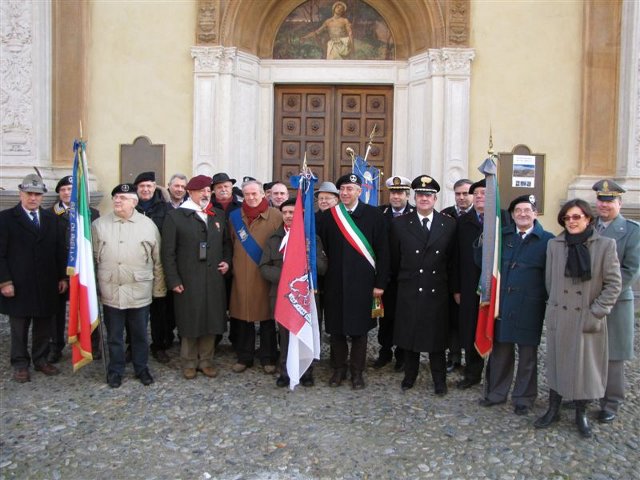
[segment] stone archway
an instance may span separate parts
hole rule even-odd
[[[368,4],[380,13],[390,27],[396,41],[396,59],[405,60],[431,48],[454,47],[467,47],[469,40],[469,18],[470,0],[414,0],[406,2],[391,2],[387,0],[365,0]],[[238,0],[223,6],[214,0],[200,0],[199,5],[197,32],[197,44],[202,45],[218,45],[228,47],[232,46],[263,59],[271,58],[274,38],[280,25],[290,12],[307,0],[261,0],[257,8],[255,0]]]

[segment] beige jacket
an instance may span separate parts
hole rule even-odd
[[[166,293],[165,279],[160,256],[160,234],[153,221],[134,210],[133,215],[128,219],[122,219],[112,212],[97,219],[92,225],[92,235],[93,249],[101,301],[105,305],[120,309],[139,308],[149,305],[152,301],[152,297],[164,297]]]

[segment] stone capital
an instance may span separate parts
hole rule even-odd
[[[194,60],[194,72],[197,74],[227,74],[232,73],[237,55],[237,48],[233,47],[226,47],[218,46],[212,47],[196,46],[191,48],[191,55]]]

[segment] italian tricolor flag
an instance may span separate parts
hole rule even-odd
[[[70,211],[70,247],[67,268],[67,273],[70,277],[68,341],[72,348],[72,364],[75,371],[93,360],[91,337],[91,333],[99,325],[99,315],[93,258],[91,232],[91,219],[89,205],[88,182],[88,172],[84,142],[76,140],[74,146],[73,186]]]

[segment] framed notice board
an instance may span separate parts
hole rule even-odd
[[[522,195],[534,195],[536,200],[538,214],[544,214],[544,182],[545,154],[532,153],[526,145],[516,145],[510,153],[499,152],[498,157],[498,178],[500,191],[501,209],[508,209],[510,202],[515,198]]]

